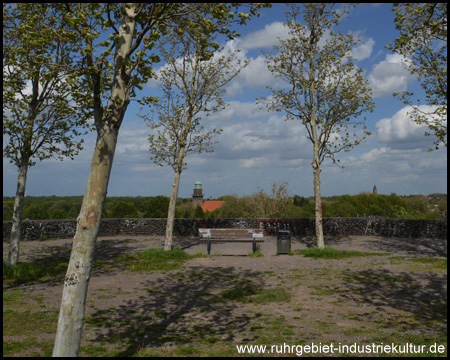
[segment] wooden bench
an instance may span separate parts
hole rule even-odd
[[[207,243],[207,247],[208,255],[210,255],[211,247],[212,243],[243,243],[247,242],[253,244],[253,254],[257,249],[257,243],[261,243],[264,242],[263,236],[263,229],[208,229],[204,228],[198,229],[199,235],[199,243]]]

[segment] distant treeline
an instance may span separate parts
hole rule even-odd
[[[367,193],[362,194],[322,197],[322,205],[323,217],[350,217],[373,216],[389,218],[432,219],[447,218],[447,194],[440,194],[400,196],[395,194],[387,195],[378,195]],[[193,208],[192,199],[177,199],[176,217],[181,218],[281,218],[314,217],[314,204],[313,197],[306,198],[298,195],[291,197],[275,199],[263,193],[258,193],[251,196],[240,197],[229,195],[217,199],[225,201],[222,207],[212,212],[203,213],[201,207]],[[102,218],[166,218],[170,199],[164,196],[148,197],[107,197],[102,214]],[[23,219],[37,220],[56,219],[76,219],[79,213],[83,196],[26,196],[24,206]],[[3,220],[11,220],[13,215],[14,197],[3,197]]]

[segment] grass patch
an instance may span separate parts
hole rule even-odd
[[[248,299],[253,295],[257,294],[258,292],[256,288],[250,286],[246,286],[241,288],[226,290],[221,293],[220,296],[222,299],[234,301],[248,302]]]
[[[44,333],[51,334],[55,332],[58,312],[54,310],[33,311],[29,310],[24,311],[20,310],[18,311],[9,309],[3,311],[3,323],[4,329],[7,329],[7,335],[11,336],[26,335],[24,334],[30,335],[36,333],[36,329],[39,329],[39,333]]]
[[[369,256],[379,256],[390,255],[390,253],[376,253],[353,251],[341,250],[333,249],[329,247],[325,247],[324,249],[315,248],[311,248],[304,250],[296,250],[294,254],[300,254],[306,257],[330,259],[340,259],[356,257]]]
[[[255,297],[251,298],[250,302],[254,303],[263,304],[269,303],[272,302],[289,302],[291,299],[291,294],[284,289],[282,288],[277,288],[273,289],[270,289],[264,290],[258,293]]]
[[[12,267],[8,267],[5,261],[3,263],[3,283],[8,286],[12,285],[29,284],[44,281],[52,280],[56,278],[63,278],[67,270],[68,260],[37,260],[30,262],[21,262]]]
[[[273,302],[287,302],[291,300],[291,294],[282,288],[266,289],[258,289],[252,286],[246,286],[234,289],[226,290],[219,294],[219,298],[217,302],[222,302],[220,301],[227,300],[236,301],[248,303],[265,304]]]
[[[312,293],[312,294],[317,295],[329,296],[341,293],[343,290],[340,289],[335,287],[325,287],[321,285],[322,286],[313,286],[314,290],[315,289]]]
[[[16,356],[16,354],[20,352],[22,355],[19,357],[51,357],[54,345],[54,341],[51,340],[43,341],[34,336],[29,336],[24,339],[20,341],[3,341],[3,357],[11,357]]]
[[[112,356],[111,352],[107,347],[99,345],[90,345],[86,346],[81,346],[80,349],[80,354],[83,356],[95,357]]]
[[[9,290],[3,293],[3,356],[17,356],[17,352],[24,356],[42,356],[51,357],[54,341],[49,338],[38,337],[37,334],[54,334],[56,330],[58,311],[57,309],[47,309],[44,302],[43,296],[32,295],[22,290]]]
[[[399,264],[406,265],[409,270],[413,270],[432,271],[442,273],[447,273],[447,259],[439,258],[407,258],[403,256],[396,256],[388,258],[392,264]]]
[[[190,255],[176,247],[171,250],[167,251],[163,249],[151,249],[145,250],[135,255],[120,255],[116,260],[126,263],[130,271],[143,272],[166,271],[179,269],[183,264],[187,260],[198,257],[203,256],[202,254],[196,255]]]
[[[23,290],[9,290],[5,292],[3,292],[3,306],[8,305],[13,305],[18,304],[21,300],[22,295],[23,297]]]
[[[256,251],[248,254],[249,257],[257,258],[258,257],[263,257],[263,255],[260,248],[257,248]]]

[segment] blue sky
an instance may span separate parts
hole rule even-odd
[[[223,46],[241,49],[241,56],[251,62],[229,86],[225,100],[230,104],[225,110],[202,120],[206,129],[217,128],[223,129],[213,154],[193,154],[186,158],[189,167],[181,174],[179,197],[191,197],[195,181],[201,181],[206,199],[232,194],[250,195],[260,188],[269,191],[272,181],[288,181],[291,195],[313,196],[312,147],[303,125],[295,121],[285,121],[283,113],[269,113],[257,104],[256,98],[269,95],[265,85],[279,85],[267,69],[261,51],[270,52],[277,41],[277,36],[283,38],[288,33],[282,24],[284,17],[281,4],[275,4],[271,9],[262,9],[260,18],[256,18],[236,30],[243,35],[231,43],[222,43]],[[426,129],[410,121],[404,104],[392,96],[392,92],[408,90],[420,94],[420,87],[415,79],[402,65],[400,56],[391,53],[385,47],[397,37],[391,4],[361,4],[351,11],[350,19],[343,20],[339,30],[359,37],[361,41],[353,53],[358,67],[362,69],[372,88],[376,105],[374,112],[366,114],[368,127],[373,133],[368,140],[348,153],[337,154],[345,168],[341,168],[328,162],[322,163],[321,188],[323,196],[354,194],[369,191],[376,185],[379,193],[405,195],[447,191],[447,149],[443,146],[437,151],[428,152],[434,139],[424,136]],[[120,131],[108,192],[108,196],[170,196],[173,174],[172,168],[158,166],[151,161],[147,137],[150,130],[143,120],[136,116],[139,106],[131,101]],[[26,195],[83,195],[95,140],[94,133],[86,138],[84,149],[73,161],[46,160],[29,169]],[[15,196],[18,170],[3,158],[3,195]],[[144,88],[143,95],[160,95],[157,85],[154,81]]]

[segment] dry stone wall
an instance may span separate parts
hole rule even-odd
[[[370,235],[390,237],[443,239],[447,239],[447,220],[388,219],[380,218],[323,218],[324,236]],[[314,235],[314,218],[295,218],[291,219],[175,219],[174,236],[197,236],[199,228],[263,228],[267,235],[276,235],[277,231],[281,229],[291,230],[292,235],[300,238]],[[99,231],[99,236],[134,235],[161,236],[165,234],[166,219],[142,218],[138,219],[102,219]],[[23,221],[21,230],[22,234],[21,239],[26,241],[43,239],[72,238],[76,231],[76,219],[72,220],[27,220]],[[9,241],[10,237],[12,221],[3,221],[3,241]]]

